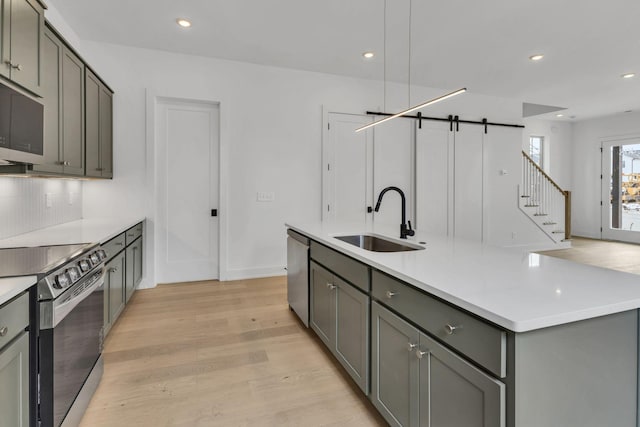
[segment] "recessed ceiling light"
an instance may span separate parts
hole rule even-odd
[[[542,54],[536,54],[529,57],[529,59],[533,61],[538,61],[544,58],[544,55]]]
[[[366,59],[370,59],[374,57],[376,55],[372,52],[365,52],[361,55]]]
[[[184,28],[187,28],[191,26],[192,25],[190,21],[186,19],[182,18],[178,18],[176,21],[178,25],[179,25]]]
[[[564,114],[556,114],[556,117],[560,117],[558,118],[563,117],[564,117]]]
[[[635,77],[635,73],[626,73],[620,76],[625,79],[629,79]]]

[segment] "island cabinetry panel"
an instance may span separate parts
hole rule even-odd
[[[372,275],[372,297],[408,319],[447,345],[460,352],[492,373],[502,378],[506,377],[507,354],[507,332],[471,315],[436,298],[418,290],[405,283],[378,271],[373,270]]]
[[[32,92],[37,95],[41,94],[42,81],[41,56],[42,37],[44,29],[44,9],[41,3],[35,0],[1,0],[0,34],[1,40],[0,46],[2,50],[0,70],[0,74]]]
[[[142,257],[142,237],[139,237],[126,247],[126,287],[125,291],[126,301],[128,303],[136,288],[142,278],[142,266],[143,262]]]
[[[310,241],[310,257],[320,264],[328,268],[333,272],[353,285],[368,293],[370,291],[369,270],[368,266],[314,241]]]
[[[334,355],[362,390],[368,395],[369,384],[369,296],[331,272],[312,261],[311,265],[310,302],[310,326]]]
[[[0,401],[0,426],[29,427],[29,333],[25,331],[29,323],[29,315],[28,292],[23,294],[0,307],[0,388],[3,392]]]
[[[376,302],[372,302],[372,386],[371,401],[392,426],[428,426],[433,427],[456,426],[483,427],[504,427],[506,420],[506,398],[505,385],[481,371]]]

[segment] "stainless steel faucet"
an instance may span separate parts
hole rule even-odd
[[[381,203],[383,197],[386,192],[392,190],[396,191],[400,194],[401,200],[401,213],[400,238],[405,240],[409,236],[413,236],[415,233],[411,225],[410,220],[407,227],[406,214],[406,200],[404,192],[399,188],[394,186],[390,186],[383,189],[379,196],[374,210],[378,213]]]

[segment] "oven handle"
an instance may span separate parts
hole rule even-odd
[[[70,299],[58,305],[54,301],[53,312],[52,327],[54,327],[62,321],[72,310],[92,293],[103,285],[105,280],[106,270],[103,265],[100,270],[100,276],[94,283],[77,295],[74,296]]]

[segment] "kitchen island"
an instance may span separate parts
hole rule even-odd
[[[345,223],[286,224],[310,239],[310,325],[391,425],[539,426],[636,426],[638,401],[638,311],[640,304],[640,277],[540,255],[493,247],[474,242],[420,233],[406,240],[422,249],[403,252],[370,252],[334,237],[371,233],[400,241],[397,228]]]

